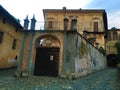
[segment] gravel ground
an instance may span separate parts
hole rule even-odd
[[[16,78],[14,77],[14,73],[15,69],[1,70],[0,71],[0,90],[120,90],[120,71],[118,69],[112,68],[107,68],[107,69],[100,71],[85,77],[80,78],[76,80],[72,80],[62,79],[55,77],[39,76],[34,76],[27,78]]]

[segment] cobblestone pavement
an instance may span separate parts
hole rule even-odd
[[[76,80],[72,80],[62,79],[55,77],[39,76],[35,76],[28,78],[16,78],[14,77],[14,73],[15,69],[4,70],[0,70],[0,90],[120,90],[120,70],[113,68],[108,68],[104,70],[103,70],[87,76],[85,77],[80,78]]]

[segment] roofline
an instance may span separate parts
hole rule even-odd
[[[71,12],[78,13],[106,13],[105,10],[106,9],[80,9],[82,8],[78,9],[67,9],[63,7],[63,9],[43,9],[43,15],[45,19],[45,13],[48,12],[61,13],[59,12],[66,13],[73,13]]]
[[[19,23],[15,17],[14,17],[6,10],[0,5],[0,10],[1,16],[5,18],[10,22],[15,25],[15,27],[19,29],[23,29],[23,28],[20,23]]]
[[[75,12],[88,13],[92,13],[90,12],[94,13],[98,12],[96,13],[101,13],[105,12],[105,9],[83,9],[79,8],[81,9],[43,9],[43,14],[45,14],[45,12],[58,12],[56,13],[61,12]]]
[[[51,12],[57,12],[55,11],[60,12],[66,12],[64,11],[69,12],[104,12],[106,10],[104,9],[65,9],[67,10],[61,9],[43,9],[43,12],[47,11],[48,13],[48,11]]]

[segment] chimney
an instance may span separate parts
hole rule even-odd
[[[24,29],[26,29],[27,30],[29,25],[28,14],[24,20]]]
[[[35,29],[36,19],[35,20],[35,15],[33,15],[33,18],[31,20],[31,28],[29,29],[34,30]]]
[[[72,19],[71,24],[71,30],[77,30],[76,23],[77,25],[77,20],[75,15]]]
[[[65,14],[64,20],[63,18],[64,22],[64,30],[68,30],[68,24],[69,20]]]

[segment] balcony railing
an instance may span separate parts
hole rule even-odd
[[[35,30],[64,30],[64,22],[62,21],[37,21],[35,24]],[[76,29],[80,32],[85,31],[83,30],[87,30],[89,33],[89,30],[92,30],[92,26],[88,27],[90,28],[84,28],[86,27],[82,25],[81,22],[77,22],[76,27]],[[71,22],[69,22],[68,25],[68,30],[71,30]],[[99,28],[99,31],[103,31],[102,28]],[[30,29],[30,25],[29,24],[28,29]]]

